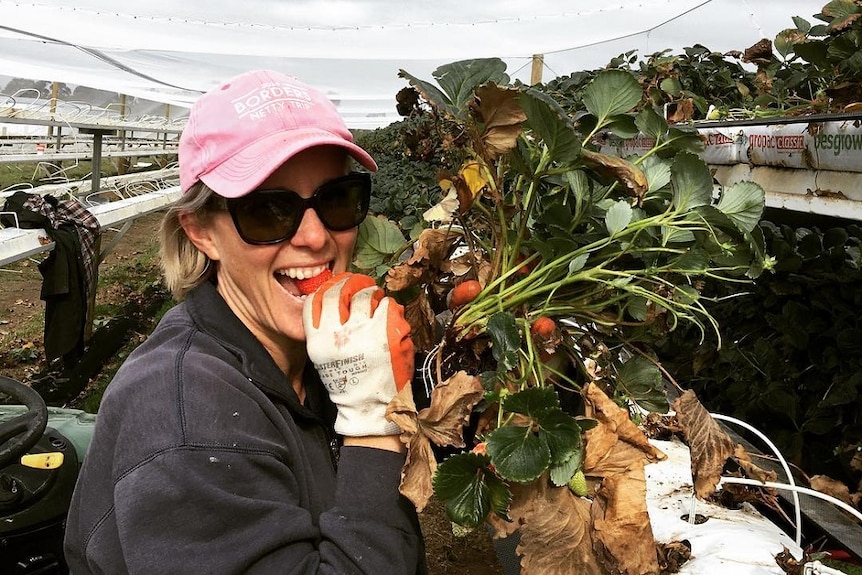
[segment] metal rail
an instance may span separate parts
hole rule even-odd
[[[103,229],[119,226],[147,214],[164,208],[181,196],[180,190],[178,186],[163,190],[150,192],[118,201],[92,206],[87,209],[96,217]],[[53,249],[54,243],[43,229],[2,228],[0,232],[0,265],[5,265]],[[110,251],[105,249],[100,255],[100,261]],[[114,238],[113,246],[118,238]]]

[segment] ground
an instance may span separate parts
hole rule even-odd
[[[45,369],[42,352],[42,343],[44,302],[40,301],[41,277],[34,262],[26,260],[0,268],[0,345],[0,373],[24,381]],[[429,571],[430,575],[502,575],[490,538],[483,527],[461,537],[456,537],[440,503],[433,500],[420,517],[426,541]],[[152,251],[160,214],[155,214],[137,220],[100,267],[100,276],[109,279],[113,267],[126,265]],[[123,305],[135,295],[130,293],[128,285],[101,286],[97,294],[97,303]],[[88,405],[79,398],[71,401],[68,405],[87,409]],[[133,335],[132,344],[147,336],[142,333]]]

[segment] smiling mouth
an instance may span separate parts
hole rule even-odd
[[[297,286],[296,281],[306,280],[310,278],[316,277],[325,271],[329,270],[329,265],[317,265],[319,266],[287,268],[278,270],[274,273],[275,278],[283,288],[292,295],[301,298],[305,297]]]

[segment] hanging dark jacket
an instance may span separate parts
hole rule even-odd
[[[96,270],[97,266],[95,248],[100,229],[98,222],[77,200],[61,200],[49,195],[44,196],[20,191],[15,193],[6,200],[2,211],[16,213],[18,227],[25,229],[42,228],[55,244],[55,249],[37,266],[44,280],[40,298],[46,302],[44,340],[46,358],[49,363],[60,357],[76,357],[83,352],[85,328],[90,295],[95,287]],[[15,218],[10,214],[3,214],[0,218],[0,223],[7,227],[16,226]]]

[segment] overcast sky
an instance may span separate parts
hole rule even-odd
[[[461,59],[496,56],[506,59],[510,75],[528,82],[532,54],[545,54],[544,80],[582,70],[600,67],[625,50],[636,49],[642,57],[669,47],[675,53],[698,42],[715,51],[743,50],[764,37],[772,39],[779,30],[793,26],[791,16],[800,16],[813,23],[825,0],[608,0],[602,3],[591,0],[471,1],[459,0],[150,0],[138,3],[120,3],[115,0],[37,0],[26,4],[16,0],[0,0],[0,76],[24,77],[84,85],[187,106],[202,91],[239,72],[254,68],[273,67],[315,84],[361,115],[372,109],[394,114],[394,94],[407,83],[398,77],[399,68],[426,79],[440,64]]]

